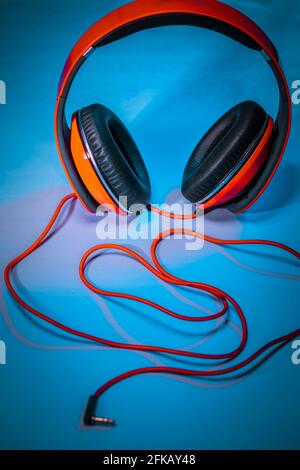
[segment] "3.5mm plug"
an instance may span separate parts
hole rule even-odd
[[[85,425],[89,426],[102,425],[115,425],[115,420],[108,418],[100,417],[96,416],[96,412],[97,402],[98,398],[94,395],[90,396],[87,404],[84,417],[84,421]]]

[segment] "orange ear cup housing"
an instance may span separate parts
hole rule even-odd
[[[83,183],[87,190],[98,203],[100,205],[108,208],[121,215],[126,215],[126,213],[120,209],[119,205],[115,203],[102,183],[91,162],[91,157],[85,147],[78,125],[78,112],[73,114],[71,128],[70,146],[74,163]]]
[[[246,191],[249,186],[256,180],[268,157],[273,138],[274,123],[273,119],[269,116],[267,127],[258,145],[249,158],[236,174],[217,194],[207,201],[204,204],[205,209],[209,210],[214,207],[221,206],[226,206],[226,204],[235,200],[239,196]],[[247,194],[245,194],[244,198],[247,198]]]
[[[259,172],[262,168],[268,156],[273,136],[273,130],[274,124],[272,119],[260,105],[252,101],[245,101],[235,106],[220,118],[199,141],[187,163],[183,176],[182,185],[182,193],[190,202],[203,205],[207,209],[230,203],[242,193],[247,197],[247,191],[255,180]]]

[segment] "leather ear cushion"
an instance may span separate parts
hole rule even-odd
[[[89,148],[92,153],[98,168],[107,185],[117,200],[118,198],[126,196],[128,209],[134,204],[142,204],[147,205],[150,199],[151,189],[149,176],[141,155],[131,135],[120,119],[108,108],[99,104],[94,104],[84,108],[80,112],[80,119],[83,132]]]
[[[182,183],[182,192],[186,199],[194,203],[201,201],[211,194],[233,169],[247,154],[251,155],[252,150],[258,145],[268,120],[268,116],[264,109],[256,103],[251,101],[246,101],[235,106],[219,119],[217,123],[212,127],[200,141],[194,150],[185,168]]]

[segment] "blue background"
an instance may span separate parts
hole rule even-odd
[[[88,395],[108,379],[129,369],[156,364],[182,364],[166,357],[100,348],[68,337],[41,324],[18,308],[1,283],[0,338],[7,344],[7,364],[0,367],[0,447],[8,449],[264,449],[299,449],[299,390],[300,368],[291,363],[292,349],[288,346],[249,375],[224,381],[205,381],[157,376],[133,378],[116,386],[103,396],[99,404],[99,413],[117,418],[118,426],[111,429],[85,429],[80,422]],[[68,113],[93,102],[100,102],[112,108],[125,122],[135,138],[146,161],[153,184],[153,202],[159,203],[177,194],[185,162],[202,134],[230,107],[245,99],[255,99],[275,116],[278,99],[276,85],[269,68],[259,55],[216,33],[190,27],[169,27],[140,33],[97,51],[84,66],[76,78],[69,100]],[[1,130],[0,155],[1,270],[9,260],[26,248],[41,231],[60,198],[70,190],[56,152],[53,129],[53,117],[58,80],[65,60],[73,44],[92,23],[124,1],[31,0],[0,0],[0,78],[7,84],[7,104],[0,107]],[[139,305],[104,300],[93,295],[79,282],[78,264],[83,252],[97,242],[96,229],[97,220],[77,203],[66,223],[57,235],[17,268],[14,280],[23,296],[42,311],[71,326],[114,340],[194,348],[199,351],[222,352],[232,349],[238,344],[240,324],[234,314],[215,336],[208,338],[212,325],[186,325]],[[209,246],[198,252],[185,252],[182,242],[168,241],[160,249],[161,260],[177,275],[214,284],[233,295],[243,307],[249,323],[250,339],[243,357],[247,356],[267,341],[295,329],[299,325],[297,267],[288,256],[268,249],[225,250]],[[299,248],[299,150],[300,106],[295,106],[291,139],[283,162],[264,197],[248,212],[238,217],[220,210],[206,218],[206,232],[220,237],[271,238]],[[215,305],[203,296],[178,290],[179,298],[132,261],[115,255],[102,257],[89,268],[89,275],[101,286],[147,296],[179,311],[194,314],[191,302],[215,310]],[[273,39],[282,58],[289,83],[300,78],[299,59],[300,4],[296,0],[236,1],[227,2],[252,17]],[[125,242],[148,254],[150,241]]]

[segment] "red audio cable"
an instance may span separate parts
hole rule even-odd
[[[229,362],[237,358],[246,346],[248,334],[246,319],[241,308],[235,300],[225,292],[214,286],[198,282],[188,281],[173,275],[164,268],[158,260],[156,252],[159,244],[166,238],[178,233],[189,236],[200,238],[207,242],[219,245],[263,245],[275,247],[285,251],[300,260],[300,253],[283,244],[266,240],[223,240],[215,238],[186,229],[171,229],[161,233],[153,241],[151,247],[152,265],[136,252],[123,246],[115,244],[100,244],[90,249],[83,255],[79,267],[80,278],[91,291],[102,296],[126,299],[145,304],[168,315],[184,321],[197,322],[211,321],[226,315],[230,304],[234,308],[239,317],[242,328],[241,340],[239,346],[231,352],[219,354],[206,354],[157,346],[151,346],[135,344],[130,344],[112,341],[73,329],[57,321],[28,305],[18,294],[11,283],[10,274],[13,268],[41,246],[57,220],[63,207],[68,201],[76,199],[75,194],[70,194],[63,198],[59,204],[45,229],[33,244],[6,266],[4,273],[5,283],[10,293],[19,305],[35,316],[68,333],[97,343],[116,348],[139,351],[147,351],[212,360],[217,360]],[[196,289],[206,292],[221,302],[222,306],[219,312],[208,316],[198,317],[192,317],[177,313],[147,299],[133,295],[119,292],[113,292],[100,289],[90,282],[85,275],[85,269],[90,259],[91,255],[109,249],[125,253],[140,263],[158,278],[167,283]],[[205,377],[217,377],[235,372],[250,364],[267,351],[275,346],[284,345],[300,335],[300,328],[286,335],[269,342],[245,360],[234,365],[219,369],[199,370],[163,366],[145,367],[126,372],[112,379],[100,387],[89,399],[85,414],[85,424],[91,425],[96,424],[114,424],[112,419],[96,417],[96,407],[98,398],[112,386],[126,379],[140,374],[157,373],[165,373],[177,375]],[[198,215],[182,216],[161,211],[149,205],[148,209],[161,215],[172,218],[194,218]]]

